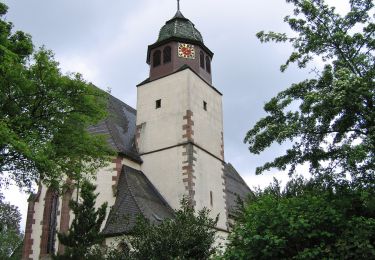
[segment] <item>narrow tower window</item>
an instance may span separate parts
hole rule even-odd
[[[204,55],[203,51],[200,51],[200,67],[204,69],[205,68],[205,64]]]
[[[170,46],[166,46],[163,50],[163,62],[164,64],[170,62],[171,62],[171,48]]]
[[[210,205],[213,206],[213,193],[214,192],[210,191]]]
[[[155,108],[157,109],[161,107],[161,99],[157,100],[156,100],[155,104]]]
[[[153,55],[153,67],[159,66],[161,63],[161,52],[160,50],[156,50]]]
[[[206,69],[208,73],[211,73],[211,68],[210,59],[207,55],[206,58]]]
[[[206,112],[207,110],[207,104],[204,100],[203,102],[203,107]]]

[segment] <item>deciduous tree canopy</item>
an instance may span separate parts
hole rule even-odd
[[[10,257],[14,252],[18,248],[22,245],[22,236],[20,228],[21,215],[17,207],[10,204],[4,201],[4,196],[0,193],[0,259],[14,259]]]
[[[375,198],[374,189],[368,188],[359,190],[348,182],[342,182],[329,185],[317,179],[306,181],[300,177],[289,182],[284,190],[281,190],[280,185],[276,182],[265,190],[256,192],[249,200],[239,215],[226,252],[225,259],[371,259],[375,258]]]
[[[315,58],[322,58],[326,65],[316,78],[307,80],[293,85],[267,102],[264,108],[269,115],[259,120],[256,124],[247,134],[245,140],[249,145],[250,152],[258,154],[275,142],[280,143],[292,141],[293,147],[287,150],[286,154],[281,156],[257,169],[257,174],[274,167],[284,170],[289,165],[292,173],[297,165],[309,163],[311,173],[320,174],[326,173],[343,175],[350,173],[352,178],[365,182],[374,178],[375,160],[375,88],[374,84],[375,70],[375,59],[374,55],[375,45],[374,2],[370,0],[350,0],[350,11],[344,16],[340,16],[333,7],[326,5],[324,0],[286,0],[294,5],[294,16],[288,16],[284,19],[296,33],[296,37],[288,37],[285,33],[260,32],[256,35],[263,42],[273,41],[278,42],[291,42],[295,50],[280,70],[284,71],[290,63],[297,63],[300,68],[304,68],[308,62]]]
[[[103,119],[106,115],[106,94],[92,85],[84,81],[80,74],[63,75],[59,69],[58,64],[54,59],[52,52],[43,48],[35,51],[32,43],[31,36],[20,31],[12,32],[12,23],[6,21],[4,17],[7,12],[7,6],[0,2],[0,186],[6,181],[4,177],[6,172],[20,186],[30,187],[33,182],[42,180],[56,186],[67,175],[72,179],[76,179],[83,173],[93,172],[97,168],[104,165],[110,151],[105,141],[105,137],[92,135],[87,132],[87,127]]]
[[[288,16],[284,19],[297,34],[294,38],[282,33],[257,33],[261,41],[291,42],[295,50],[280,70],[284,71],[290,63],[297,63],[300,68],[304,68],[313,58],[322,58],[326,65],[316,78],[294,84],[267,102],[264,108],[268,116],[259,120],[247,134],[245,139],[251,152],[258,154],[275,142],[280,143],[290,141],[294,144],[285,154],[258,168],[257,174],[274,167],[283,170],[290,166],[290,174],[296,172],[296,166],[308,163],[313,177],[308,181],[294,176],[283,192],[277,182],[263,191],[256,192],[239,211],[238,218],[231,235],[226,255],[228,259],[375,259],[375,177],[375,84],[375,59],[374,55],[375,45],[374,2],[370,0],[350,0],[350,10],[345,16],[341,16],[323,0],[285,0],[294,5],[294,16]]]

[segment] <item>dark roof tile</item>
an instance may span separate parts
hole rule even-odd
[[[226,163],[224,169],[226,198],[227,208],[229,210],[229,214],[230,214],[236,209],[238,196],[241,200],[245,200],[247,196],[251,191],[250,189],[242,178],[232,165],[230,163]]]
[[[113,236],[130,233],[136,222],[137,217],[141,215],[153,223],[159,223],[166,218],[173,218],[174,212],[172,209],[142,172],[124,165],[118,183],[118,192],[115,203],[110,212],[103,233],[108,236]]]
[[[108,134],[108,142],[111,147],[116,151],[123,154],[128,157],[138,162],[141,162],[140,156],[136,150],[135,144],[136,124],[136,110],[113,96],[109,95],[108,98],[108,116],[105,120],[94,126],[89,127],[89,132],[99,134]]]
[[[160,42],[170,38],[176,37],[181,39],[184,40],[184,39],[197,41],[203,44],[203,38],[201,34],[195,27],[193,23],[188,19],[184,17],[180,11],[177,11],[176,15],[171,19],[167,21],[165,25],[160,29],[159,36],[157,42]]]

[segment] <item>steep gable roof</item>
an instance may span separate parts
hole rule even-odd
[[[242,200],[245,200],[248,194],[252,192],[240,175],[230,163],[226,163],[224,169],[225,183],[226,189],[225,187],[226,197],[227,208],[229,211],[229,216],[236,209],[238,197]]]
[[[164,219],[169,218],[173,218],[174,214],[173,210],[143,173],[130,167],[124,165],[120,176],[117,189],[118,191],[115,203],[110,212],[105,226],[102,232],[108,236],[113,236],[130,233],[134,227],[138,216],[142,215],[152,223],[159,223]]]
[[[136,149],[135,144],[136,122],[136,110],[118,99],[108,94],[108,116],[105,120],[94,126],[89,127],[88,132],[95,134],[104,134],[108,135],[108,142],[111,147],[116,151],[126,156],[135,161],[140,163],[141,159]]]

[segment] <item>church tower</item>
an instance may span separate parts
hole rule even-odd
[[[227,213],[225,189],[222,102],[222,95],[212,84],[212,75],[211,62],[213,54],[203,41],[203,37],[190,20],[184,17],[178,8],[177,13],[160,30],[158,40],[153,44],[148,46],[147,57],[147,63],[150,67],[149,78],[137,86],[137,121],[136,146],[142,161],[141,169],[170,205],[174,208],[179,208],[179,202],[183,196],[188,196],[192,204],[198,210],[204,207],[210,209],[213,217],[220,214],[218,228],[227,231]]]

